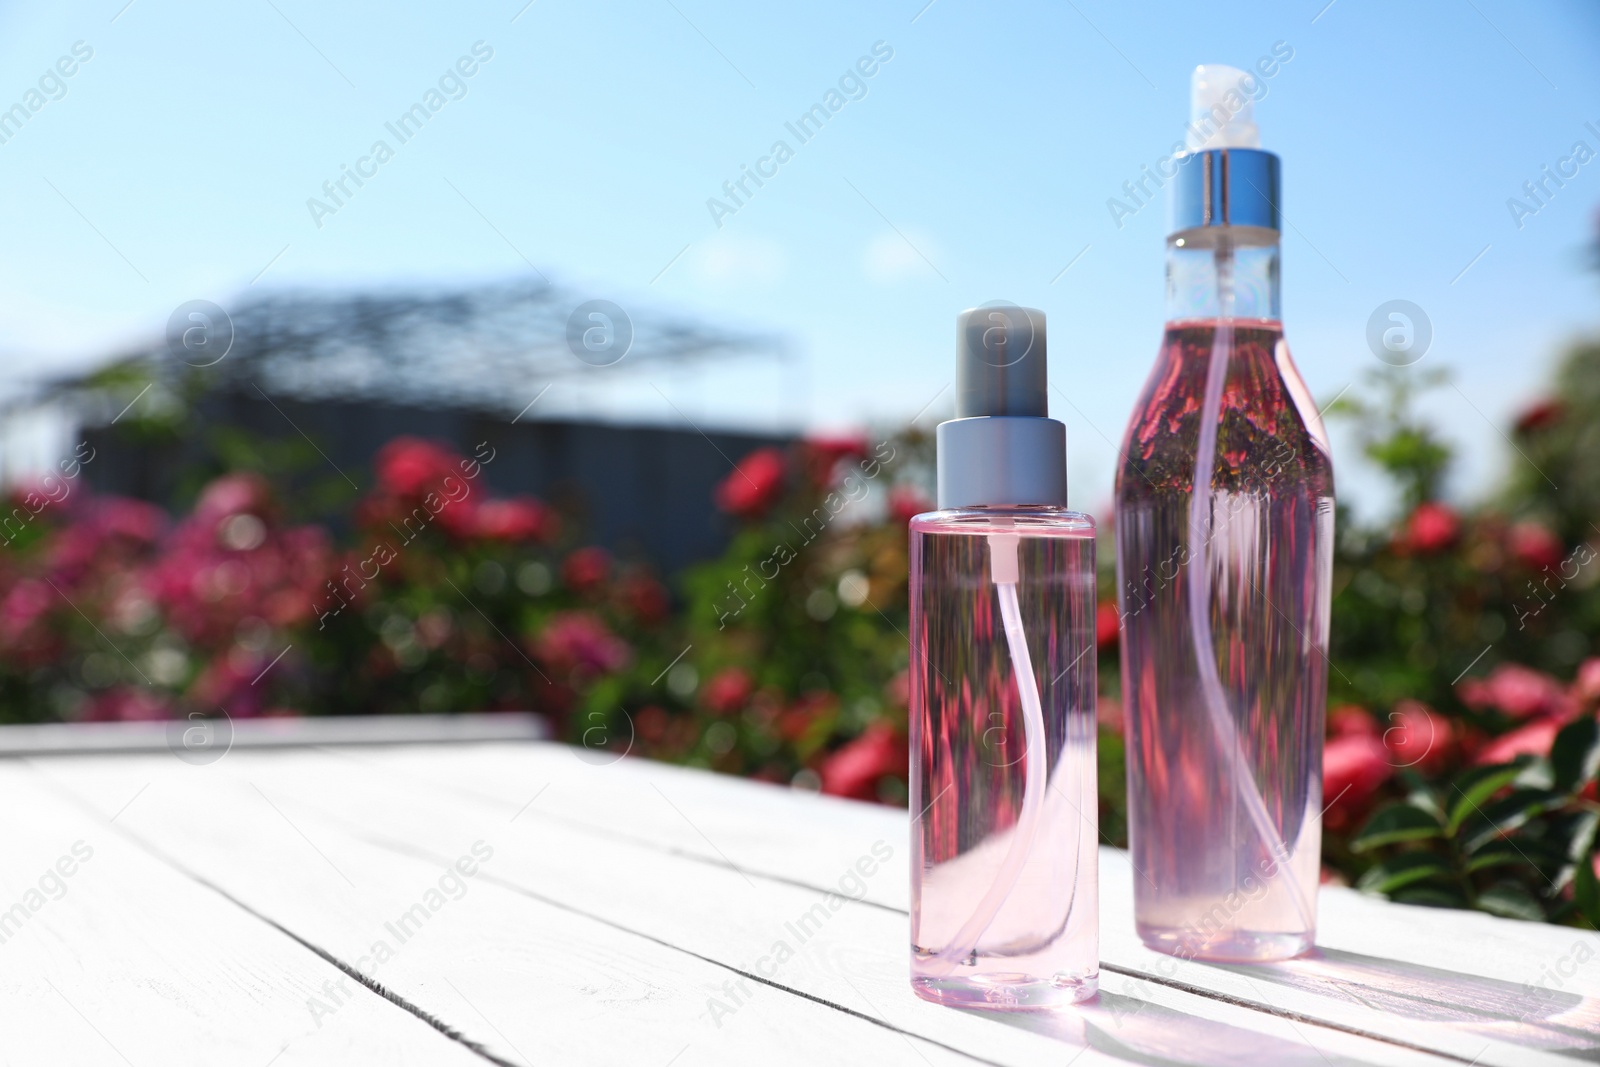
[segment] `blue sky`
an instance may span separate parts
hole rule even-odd
[[[1315,395],[1326,401],[1375,364],[1363,336],[1372,309],[1397,297],[1423,306],[1435,328],[1428,362],[1455,372],[1430,405],[1464,453],[1454,483],[1463,496],[1486,483],[1508,451],[1497,429],[1535,395],[1560,345],[1600,319],[1596,278],[1581,269],[1600,188],[1600,161],[1589,162],[1519,228],[1505,202],[1600,128],[1600,15],[1576,1],[1524,6],[1502,1],[1123,4],[1097,0],[981,5],[965,0],[747,5],[699,0],[462,2],[440,5],[98,0],[17,7],[0,12],[0,107],[19,100],[80,41],[94,52],[0,149],[0,191],[7,203],[0,326],[4,389],[158,334],[178,303],[202,297],[226,306],[257,288],[458,284],[540,270],[575,294],[786,335],[790,362],[606,378],[553,388],[539,412],[737,425],[889,426],[929,405],[927,419],[948,414],[954,315],[998,297],[1039,306],[1050,315],[1052,376],[1076,406],[1054,403],[1069,429],[1074,504],[1097,510],[1107,500],[1118,438],[1161,336],[1164,201],[1114,224],[1106,202],[1182,135],[1191,67],[1207,61],[1249,66],[1280,42],[1293,49],[1255,110],[1265,144],[1285,159],[1284,312],[1291,347]],[[384,129],[481,42],[494,53],[403,146]],[[818,134],[802,145],[785,129],[881,43],[892,52]],[[318,227],[306,203],[383,137],[395,152]],[[783,138],[795,152],[719,228],[706,204]],[[1346,460],[1339,470],[1345,491],[1371,495],[1371,479]],[[506,383],[531,398],[544,383]]]

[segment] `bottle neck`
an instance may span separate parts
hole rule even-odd
[[[1277,232],[1256,227],[1209,227],[1176,233],[1168,238],[1166,266],[1166,316],[1168,321],[1231,318],[1280,321],[1280,250]]]

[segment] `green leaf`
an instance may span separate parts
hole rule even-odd
[[[1559,892],[1572,882],[1578,867],[1590,864],[1595,848],[1597,833],[1600,829],[1600,810],[1586,805],[1570,817],[1560,829],[1567,837],[1562,866],[1554,882],[1553,890]]]
[[[1449,835],[1454,836],[1468,816],[1472,815],[1489,797],[1512,781],[1521,773],[1523,768],[1521,764],[1502,764],[1476,768],[1458,777],[1453,786],[1454,799],[1447,828]]]
[[[1470,852],[1501,835],[1515,830],[1545,811],[1562,803],[1565,795],[1544,789],[1517,787],[1505,796],[1478,807],[1468,818],[1461,831],[1464,845]]]
[[[1432,878],[1448,878],[1451,872],[1449,866],[1443,858],[1428,852],[1408,852],[1377,865],[1367,871],[1357,883],[1357,888],[1362,891],[1387,895],[1398,889]]]
[[[1573,880],[1574,890],[1574,901],[1583,915],[1593,927],[1600,928],[1600,882],[1597,882],[1592,863],[1588,861],[1577,863]]]
[[[1482,870],[1498,867],[1529,867],[1529,859],[1510,841],[1497,841],[1491,843],[1472,855],[1467,861],[1466,869],[1469,874]]]
[[[1406,802],[1433,815],[1436,821],[1442,825],[1447,821],[1448,814],[1441,802],[1438,794],[1432,783],[1420,782],[1408,793]]]
[[[1480,894],[1477,902],[1480,909],[1501,917],[1541,922],[1546,918],[1544,909],[1538,900],[1524,888],[1511,883],[1502,883],[1491,887]]]
[[[1432,814],[1408,803],[1392,803],[1378,810],[1350,843],[1351,851],[1358,853],[1396,842],[1413,841],[1444,836],[1443,828]]]
[[[1424,906],[1463,909],[1470,907],[1470,903],[1462,892],[1454,886],[1422,884],[1403,888],[1390,895],[1395,902]]]
[[[1554,786],[1568,792],[1576,792],[1600,773],[1600,722],[1591,717],[1584,717],[1569,723],[1558,732],[1551,750],[1550,759],[1554,772]]]

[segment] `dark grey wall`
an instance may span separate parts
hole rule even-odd
[[[372,460],[379,449],[395,436],[410,435],[446,441],[467,455],[484,440],[498,451],[483,477],[497,493],[531,493],[568,511],[577,510],[585,542],[600,544],[626,557],[646,559],[664,574],[720,553],[732,529],[711,501],[715,485],[732,471],[728,464],[760,446],[789,443],[789,437],[645,427],[523,418],[517,423],[460,411],[345,402],[305,402],[247,394],[213,395],[202,400],[176,440],[152,439],[122,427],[99,428],[86,435],[98,454],[83,470],[96,490],[133,496],[177,509],[189,505],[196,487],[192,472],[206,468],[213,429],[230,426],[267,442],[301,441],[298,426],[328,457],[296,476],[301,483],[326,479],[336,466],[364,493],[372,488]],[[312,516],[338,525],[338,512],[312,509]]]

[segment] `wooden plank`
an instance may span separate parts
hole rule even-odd
[[[1319,902],[1318,955],[1266,966],[1224,966],[1178,961],[1146,949],[1133,934],[1131,880],[1136,877],[1126,853],[1117,852],[1103,876],[1115,878],[1123,892],[1102,896],[1102,927],[1116,932],[1102,952],[1128,972],[1125,988],[1137,988],[1142,980],[1165,981],[1398,1040],[1417,1042],[1472,1063],[1517,1065],[1556,1061],[1561,1057],[1593,1058],[1600,1045],[1600,981],[1593,967],[1573,974],[1561,989],[1533,989],[1542,970],[1580,959],[1600,958],[1600,934],[1496,918],[1486,914],[1398,905],[1337,888],[1323,890]]]
[[[908,841],[906,814],[883,806],[859,803],[647,761],[612,757],[557,744],[535,744],[517,747],[488,745],[439,759],[424,749],[350,753],[393,772],[397,771],[459,795],[521,805],[537,792],[533,812],[615,839],[641,844],[709,862],[739,866],[815,888],[820,875],[846,868],[873,840]],[[909,909],[909,876],[873,880],[866,899],[903,911]]]
[[[365,802],[338,774],[350,764],[322,755],[234,754],[217,765],[194,769],[167,757],[52,759],[38,764],[43,775],[106,814],[138,794],[116,823],[178,865],[439,1019],[509,1063],[614,1064],[718,1061],[808,1065],[832,1060],[844,1049],[868,1062],[993,1063],[986,1055],[971,1057],[745,976],[567,905],[508,888],[494,876],[516,834],[504,812],[483,809],[444,825],[438,855],[405,854],[350,833],[297,798],[297,790],[323,794],[336,809]],[[454,869],[463,857],[475,860],[471,878]],[[647,887],[658,880],[651,871],[635,872]],[[300,765],[298,774],[279,773],[284,765]]]
[[[232,748],[303,747],[313,745],[428,745],[465,743],[533,741],[548,736],[543,719],[530,713],[452,714],[247,719],[233,722],[227,720],[24,724],[0,726],[0,756],[81,755],[90,753],[179,752],[196,764],[215,761]]]
[[[1261,967],[1222,967],[1175,959],[1145,950],[1132,929],[1132,868],[1125,853],[1105,849],[1101,869],[1102,959],[1109,970],[1102,988],[1126,993],[1163,983],[1395,1041],[1423,1045],[1467,1062],[1522,1064],[1534,1053],[1585,1054],[1600,1046],[1600,969],[1576,965],[1600,955],[1600,935],[1477,914],[1400,906],[1335,887],[1321,892],[1320,957]],[[559,746],[539,745],[524,751],[491,746],[437,760],[419,752],[361,753],[359,757],[469,795],[492,796],[506,804],[548,781],[530,813],[724,864],[820,888],[841,860],[870,839],[906,840],[905,814],[880,807],[806,796],[759,783],[733,782],[635,760],[595,767]],[[875,879],[869,899],[904,911],[907,881]],[[656,789],[672,800],[672,808],[647,802]]]
[[[57,1064],[218,1065],[485,1064],[482,1057],[389,1000],[357,986],[332,1024],[319,1028],[306,1010],[307,999],[347,981],[346,976],[305,947],[131,845],[104,819],[96,819],[42,787],[35,774],[13,762],[0,761],[0,823],[6,848],[0,863],[0,1063],[20,1065]]]
[[[436,862],[446,857],[462,826],[504,821],[510,832],[485,878],[555,901],[737,971],[753,973],[778,940],[801,941],[793,932],[820,904],[817,891],[763,879],[752,881],[725,865],[707,864],[529,817],[539,806],[499,804],[466,794],[418,790],[394,776],[349,759],[285,757],[249,759],[250,779],[273,793],[312,837],[326,844],[335,825],[352,835]],[[800,995],[840,1005],[995,1063],[1060,1062],[1064,1042],[1090,1050],[1081,1063],[1157,1058],[1176,1063],[1230,1063],[1241,1049],[1260,1062],[1318,1065],[1329,1052],[1362,1063],[1436,1063],[1436,1059],[1155,985],[1132,996],[1111,993],[1086,1009],[1047,1017],[994,1019],[950,1011],[915,999],[906,981],[904,917],[884,908],[844,902],[820,929],[809,926],[796,958],[784,962],[777,980]],[[255,851],[234,838],[236,854],[218,855],[226,840],[184,844],[194,830],[157,820],[163,848],[186,848],[215,862],[217,874],[254,886],[274,878],[270,869],[254,870]],[[904,877],[903,861],[894,861],[880,873]],[[82,773],[90,788],[105,781]],[[217,804],[218,788],[205,792]],[[193,804],[181,798],[178,811]]]

